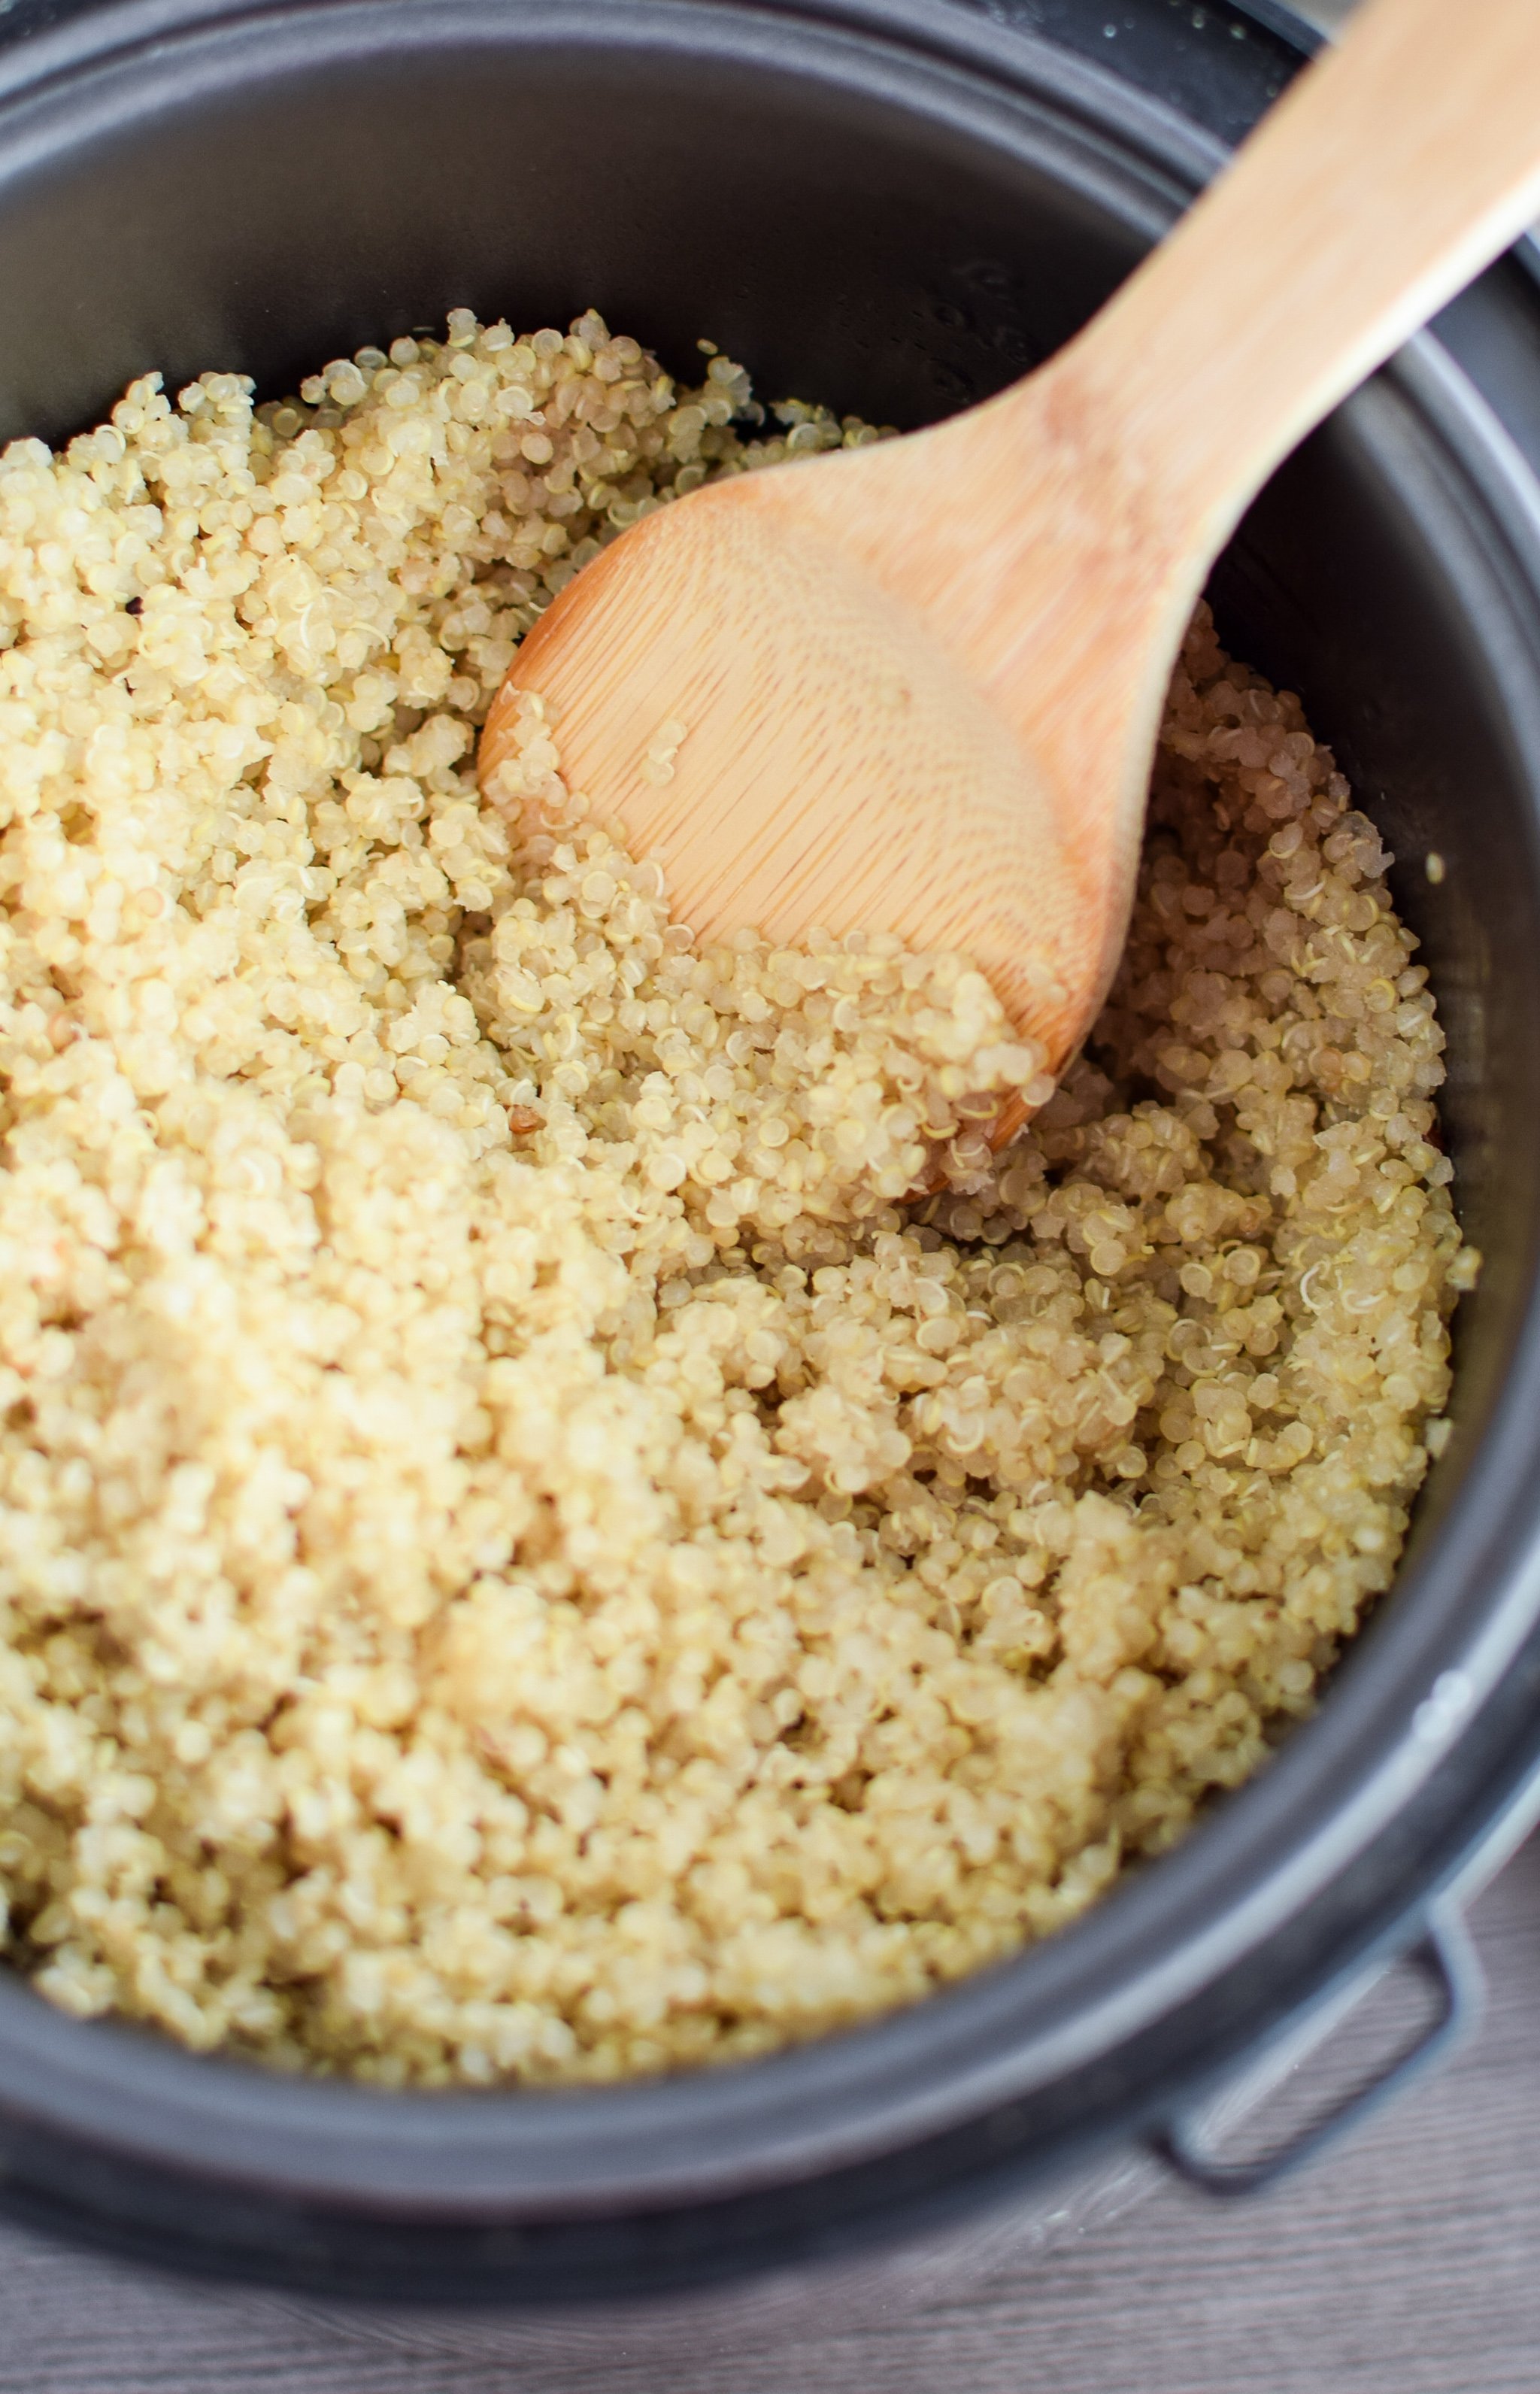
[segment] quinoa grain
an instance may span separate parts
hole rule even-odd
[[[186,2041],[388,2082],[599,2079],[751,2053],[903,2001],[1057,1927],[1258,1766],[1391,1572],[1426,1458],[1449,1437],[1446,1317],[1478,1261],[1459,1242],[1433,1114],[1442,1045],[1425,976],[1384,892],[1385,851],[1292,700],[1225,658],[1201,616],[1171,691],[1129,950],[1092,1048],[1055,1093],[966,959],[911,956],[884,938],[696,950],[670,926],[657,868],[627,858],[560,782],[559,744],[533,703],[500,809],[477,792],[473,738],[522,631],[613,531],[703,480],[876,437],[799,401],[763,414],[730,359],[685,391],[594,315],[521,338],[458,310],[448,332],[334,362],[279,406],[213,373],[168,401],[151,376],[59,456],[22,441],[0,457],[0,1927],[10,1959],[68,2009],[135,2013]],[[992,1158],[983,1126],[1006,1090],[1047,1101],[1018,1144]]]

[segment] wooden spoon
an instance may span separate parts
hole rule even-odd
[[[1231,165],[1085,331],[1049,363],[999,396],[936,428],[885,443],[722,480],[642,519],[573,580],[519,649],[481,741],[483,783],[507,756],[520,691],[544,697],[568,783],[665,870],[674,915],[706,939],[754,927],[780,942],[862,928],[969,954],[1057,1072],[1077,1048],[1102,1002],[1125,935],[1154,736],[1170,668],[1209,565],[1269,473],[1338,401],[1540,213],[1540,0],[1369,0],[1340,46],[1301,74]]]

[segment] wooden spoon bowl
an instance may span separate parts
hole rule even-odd
[[[722,479],[642,520],[573,580],[520,646],[484,731],[480,770],[489,791],[515,740],[520,693],[543,699],[569,783],[665,870],[675,916],[707,940],[749,927],[790,944],[814,928],[893,932],[915,948],[963,950],[988,974],[1013,1021],[1059,1071],[1080,1045],[1104,997],[1126,933],[1158,710],[1183,632],[1212,560],[1270,472],[1308,430],[1540,211],[1540,7],[1535,0],[1371,0],[1342,46],[1302,74],[1230,168],[1083,334],[1034,375],[942,426],[875,446]],[[1020,1105],[995,1124],[996,1143],[1020,1124]]]

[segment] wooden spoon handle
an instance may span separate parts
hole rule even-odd
[[[1212,558],[1276,464],[1345,396],[1540,214],[1540,0],[1368,0],[1342,41],[1301,75],[1224,174],[1061,360],[1073,384],[1117,431],[1140,489],[1172,506],[1175,539]]]

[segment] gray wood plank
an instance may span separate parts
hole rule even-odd
[[[1536,2394],[1540,2376],[1540,1840],[1524,1848],[1478,1906],[1475,1924],[1493,1988],[1489,2019],[1480,2042],[1307,2176],[1258,2203],[1223,2207],[1172,2186],[1120,2222],[1041,2262],[1005,2268],[955,2301],[848,2334],[778,2349],[586,2368],[468,2364],[350,2338],[264,2304],[166,2282],[0,2230],[0,2394],[583,2394],[601,2376],[619,2394],[822,2394],[846,2387],[874,2394]]]

